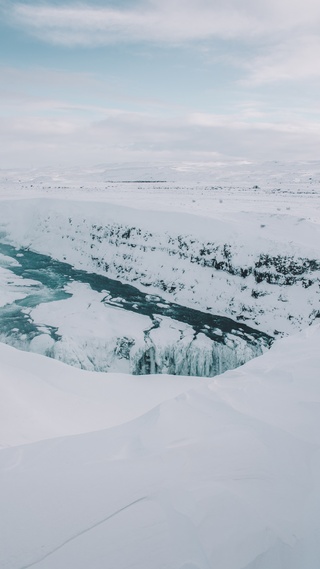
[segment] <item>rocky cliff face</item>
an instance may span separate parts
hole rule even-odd
[[[319,282],[320,266],[320,260],[276,254],[272,255],[263,252],[251,260],[251,265],[242,266],[233,257],[234,253],[232,245],[227,243],[202,242],[188,235],[171,236],[166,233],[162,236],[137,228],[114,223],[110,225],[102,226],[94,225],[90,227],[90,249],[94,251],[100,248],[98,244],[103,244],[108,248],[115,248],[119,251],[126,248],[127,252],[122,254],[122,264],[115,262],[107,263],[103,255],[99,257],[92,254],[91,259],[99,268],[103,267],[107,271],[112,270],[119,274],[136,273],[139,279],[144,278],[146,274],[138,271],[134,263],[137,259],[137,255],[151,251],[163,252],[169,257],[173,257],[201,267],[222,271],[234,276],[239,276],[243,278],[253,275],[257,284],[264,282],[279,285],[292,285],[301,282],[305,289]],[[155,283],[161,289],[170,293],[175,292],[175,287],[171,290],[160,280]],[[78,224],[76,232],[82,227]],[[72,226],[72,218],[68,221]]]
[[[73,265],[129,282],[145,291],[160,294],[165,298],[215,314],[222,314],[247,323],[272,335],[296,331],[311,323],[319,314],[320,257],[316,253],[312,243],[306,245],[276,237],[284,220],[273,219],[275,238],[271,227],[266,234],[264,224],[254,233],[248,232],[246,227],[216,220],[210,220],[184,214],[171,215],[159,212],[146,212],[104,204],[90,204],[44,200],[36,200],[32,208],[29,202],[16,202],[16,218],[23,216],[22,227],[13,221],[9,226],[3,223],[3,227],[13,242],[29,246],[34,250],[48,253],[60,260],[65,260]]]
[[[220,243],[200,240],[191,235],[181,234],[176,235],[165,232],[161,234],[142,228],[115,223],[103,225],[94,224],[86,228],[90,236],[90,247],[83,241],[83,247],[87,250],[86,257],[92,268],[120,279],[150,288],[178,302],[197,305],[203,309],[228,315],[241,321],[247,321],[253,326],[261,327],[270,334],[288,332],[293,328],[298,329],[310,323],[320,314],[319,307],[320,260],[313,258],[304,257],[298,254],[255,252],[241,260],[241,244],[229,242]],[[73,219],[70,223],[70,233],[65,235],[65,240],[71,242],[76,248],[77,234],[82,234],[83,229],[79,223],[73,228]]]

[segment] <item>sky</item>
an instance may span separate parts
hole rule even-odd
[[[232,160],[258,161],[279,160],[318,160],[320,144],[320,0],[126,0],[63,2],[59,0],[19,2],[0,0],[0,168],[93,164],[113,162],[210,162]]]

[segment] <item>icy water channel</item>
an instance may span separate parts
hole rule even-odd
[[[169,302],[158,296],[146,294],[131,286],[98,274],[88,272],[27,249],[18,249],[6,243],[0,243],[0,267],[6,270],[5,294],[12,289],[17,297],[0,307],[0,340],[29,350],[34,339],[45,334],[51,341],[50,347],[45,349],[33,349],[81,367],[98,370],[127,371],[134,373],[164,373],[202,375],[211,376],[241,364],[264,351],[273,342],[270,336],[228,318],[210,314]],[[66,302],[73,296],[71,283],[86,285],[93,291],[101,294],[101,315],[106,307],[129,312],[131,320],[134,314],[147,317],[151,324],[142,330],[142,341],[134,337],[129,337],[125,328],[107,343],[88,337],[85,343],[73,338],[73,355],[71,359],[69,345],[59,327],[45,321],[37,322],[33,315],[34,308],[56,302]],[[169,342],[164,341],[165,333],[161,337],[161,345],[158,345],[159,329],[164,326],[163,321],[172,323],[170,331],[177,330],[177,337],[173,336]],[[84,349],[88,351],[87,358],[75,355],[77,340],[82,356]],[[100,348],[105,355],[97,356]]]

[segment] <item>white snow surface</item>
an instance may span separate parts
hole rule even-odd
[[[183,164],[164,166],[101,165],[91,169],[63,170],[0,171],[0,231],[5,231],[11,243],[45,253],[80,268],[132,283],[138,288],[188,306],[237,319],[270,334],[295,332],[310,324],[316,316],[320,305],[320,162],[292,164],[271,163],[263,164]]]
[[[316,324],[319,307],[320,211],[320,162],[293,164],[270,163],[257,165],[242,162],[237,164],[117,165],[67,170],[0,171],[0,230],[16,247],[28,247],[85,269],[133,283],[138,288],[186,305],[237,318],[270,333],[304,331],[276,341],[269,352],[234,370],[209,380],[176,376],[134,376],[84,371],[33,353],[25,353],[0,343],[0,567],[4,569],[152,569],[316,569],[320,568],[320,326]],[[41,321],[48,318],[84,347],[87,329],[78,326],[82,315],[77,299],[88,300],[88,288],[74,284],[77,293],[69,300],[53,303],[50,315],[43,303],[31,311]],[[0,306],[25,297],[36,282],[18,278],[10,272],[11,259],[1,257]],[[103,338],[105,325],[95,309],[97,294],[90,294],[92,320],[86,322],[88,333]],[[168,321],[165,332],[153,330],[160,347],[177,332]],[[35,338],[34,351],[47,351],[48,334]],[[261,257],[265,264],[257,269],[262,281],[240,271],[254,267]],[[120,326],[121,311],[110,323],[109,336]],[[209,266],[213,255],[219,266]]]
[[[164,400],[178,394],[195,385],[197,381],[201,384],[206,379],[163,375],[159,376],[135,376],[120,374],[97,373],[81,370],[52,359],[18,350],[0,342],[0,448],[25,444],[43,439],[76,434],[112,427],[139,416]]]
[[[35,354],[24,353],[0,344],[1,429],[0,474],[0,566],[4,569],[38,568],[43,569],[106,569],[279,569],[317,569],[320,565],[320,349],[320,325],[313,325],[301,333],[276,342],[269,352],[239,368],[214,379],[149,377],[135,377],[85,372]]]

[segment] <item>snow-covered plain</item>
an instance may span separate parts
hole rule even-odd
[[[0,230],[7,233],[12,243],[18,246],[26,246],[81,268],[132,283],[140,289],[180,303],[216,314],[226,315],[273,335],[295,332],[310,324],[318,314],[320,267],[320,162],[291,165],[273,163],[261,165],[241,164],[208,165],[201,168],[195,164],[166,167],[127,166],[99,167],[91,170],[56,172],[52,171],[2,172],[1,191]]]
[[[83,371],[45,357],[0,344],[0,567],[6,569],[72,569],[132,569],[318,569],[320,565],[320,333],[319,316],[320,238],[320,162],[297,164],[183,164],[167,167],[119,165],[76,171],[0,171],[0,239],[20,249],[29,248],[88,271],[131,283],[142,291],[208,313],[222,315],[279,337],[269,351],[241,367],[211,379],[164,375],[134,376]],[[100,294],[77,282],[68,285],[71,297],[30,305],[25,315],[43,326],[43,334],[32,339],[34,351],[44,352],[50,326],[80,341],[85,356],[86,337],[103,336],[105,321],[98,321]],[[12,271],[18,261],[2,254],[0,278],[0,309],[42,292],[35,275],[22,279]],[[123,317],[127,332],[135,331],[142,314],[132,314],[132,321],[108,307],[106,314],[116,327]],[[166,335],[176,339],[176,328],[164,318],[162,331],[152,330],[161,347]]]

